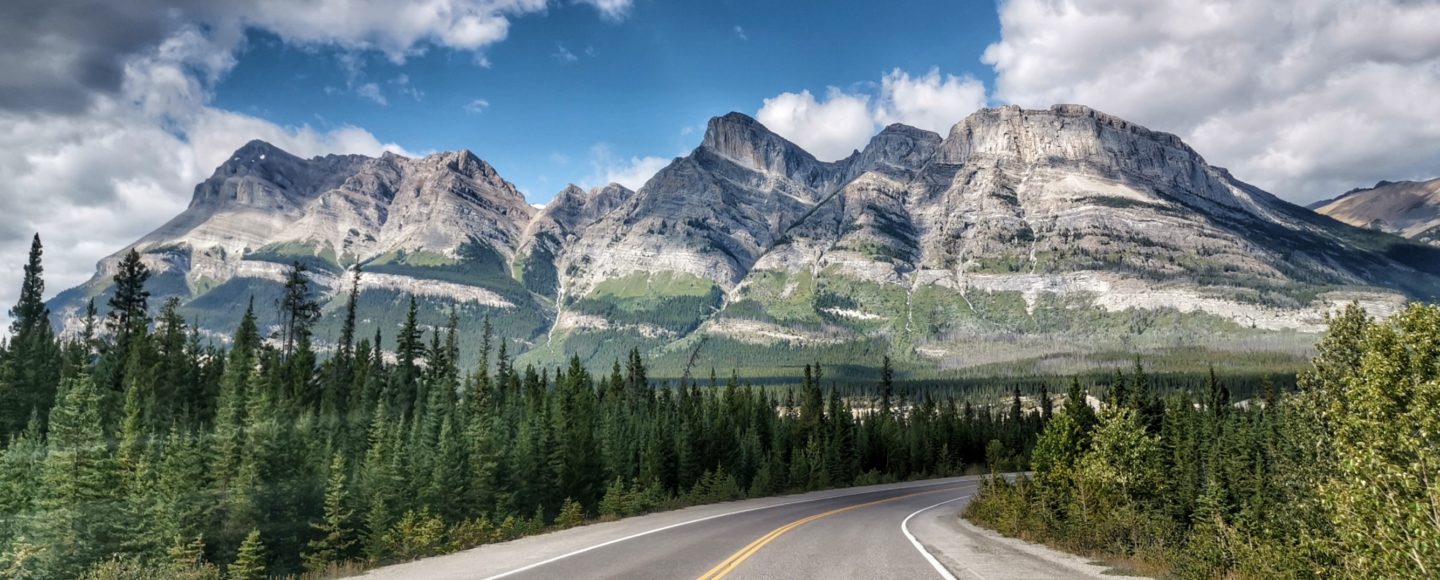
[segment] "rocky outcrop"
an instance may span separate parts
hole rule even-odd
[[[1440,178],[1427,181],[1381,181],[1371,188],[1353,190],[1339,197],[1317,204],[1312,208],[1319,213],[1354,226],[1392,233],[1430,245],[1440,245]]]
[[[893,124],[848,158],[825,163],[747,116],[734,113],[712,119],[698,148],[674,160],[635,192],[615,184],[586,191],[571,185],[537,211],[487,163],[465,150],[412,159],[395,155],[298,158],[258,141],[246,145],[197,188],[187,211],[133,245],[160,274],[157,295],[178,295],[199,313],[277,284],[288,262],[310,264],[330,300],[340,300],[353,282],[344,270],[361,265],[368,273],[360,283],[383,333],[406,294],[423,298],[432,321],[449,315],[490,316],[522,346],[541,345],[535,352],[602,357],[633,343],[662,354],[702,348],[708,339],[813,349],[880,340],[921,359],[991,361],[1063,354],[1078,341],[1036,347],[1043,333],[1143,332],[1156,316],[1170,316],[1157,333],[1174,342],[1194,320],[1193,331],[1312,333],[1340,301],[1359,300],[1381,315],[1408,298],[1432,298],[1440,287],[1440,250],[1323,218],[1238,180],[1176,138],[1079,105],[1058,105],[1049,109],[985,108],[960,121],[945,135]],[[1383,229],[1402,232],[1434,226],[1429,217],[1399,217],[1400,206],[1425,205],[1438,194],[1430,184],[1395,184],[1346,196],[1321,210],[1340,219],[1385,211]],[[95,281],[59,296],[51,309],[74,313],[86,298],[103,294],[117,256],[102,261]],[[983,337],[1007,337],[996,351],[956,354]]]
[[[632,197],[635,193],[616,182],[587,192],[572,184],[561,191],[534,217],[525,229],[515,260],[517,274],[528,290],[553,299],[558,291],[557,258],[565,253],[565,249],[583,235],[588,227]]]

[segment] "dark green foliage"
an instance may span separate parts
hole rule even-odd
[[[20,297],[16,305],[8,311],[12,319],[8,348],[0,347],[0,396],[5,402],[4,409],[0,409],[0,437],[9,437],[22,430],[33,415],[43,418],[48,416],[60,378],[61,354],[50,325],[50,313],[43,301],[44,288],[41,241],[37,233],[33,240],[27,263],[24,268]]]
[[[611,516],[766,494],[955,474],[989,461],[1000,469],[1024,468],[1042,422],[1040,413],[1002,408],[998,395],[981,407],[902,387],[892,374],[853,377],[843,390],[834,383],[850,368],[809,364],[798,387],[756,387],[733,376],[723,387],[711,370],[709,386],[655,384],[639,348],[615,353],[608,373],[596,375],[575,356],[565,366],[518,366],[509,354],[520,338],[495,331],[486,316],[478,341],[478,368],[468,374],[458,308],[437,319],[432,304],[406,296],[391,323],[394,348],[386,350],[381,333],[356,342],[362,322],[354,315],[367,296],[353,291],[344,311],[336,313],[339,339],[333,350],[322,354],[312,347],[318,312],[303,265],[293,265],[286,284],[269,288],[265,297],[240,301],[228,352],[201,341],[176,299],[166,300],[150,324],[143,263],[132,252],[119,272],[108,337],[86,332],[68,345],[35,330],[59,374],[48,387],[57,397],[44,418],[22,398],[6,398],[0,411],[26,420],[0,452],[0,570],[19,576],[112,578],[136,577],[249,578],[336,570],[336,566],[410,559]],[[16,313],[46,317],[27,291]],[[25,288],[39,289],[38,244],[33,277]],[[19,363],[21,350],[11,349],[0,362]],[[279,329],[265,341],[261,328]]]
[[[142,332],[148,322],[148,300],[151,293],[144,287],[151,274],[148,267],[144,265],[138,252],[132,248],[121,261],[114,279],[114,290],[108,304],[107,326],[117,337],[117,344],[126,345],[130,336]]]
[[[225,568],[225,580],[263,580],[268,577],[266,562],[265,549],[259,530],[252,530],[246,537],[240,548],[235,560]]]
[[[1106,407],[1097,421],[1085,406],[1068,404],[1042,432],[1033,452],[1034,480],[990,481],[968,509],[968,517],[1005,533],[1081,551],[1119,557],[1149,573],[1189,578],[1426,578],[1440,568],[1440,527],[1432,516],[1440,488],[1432,478],[1438,418],[1433,402],[1440,399],[1435,346],[1440,326],[1440,308],[1416,305],[1382,323],[1370,320],[1354,305],[1332,320],[1300,392],[1281,395],[1267,376],[1244,405],[1232,401],[1232,388],[1212,371],[1197,392],[1173,392],[1158,407],[1147,402],[1146,380],[1140,370],[1114,380]],[[1070,401],[1078,401],[1083,392],[1077,379],[1072,385]]]

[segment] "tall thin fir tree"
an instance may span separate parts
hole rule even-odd
[[[64,394],[51,411],[48,447],[41,478],[42,489],[37,506],[47,515],[36,523],[39,527],[34,536],[49,546],[42,565],[53,577],[75,577],[86,567],[103,557],[117,530],[113,516],[120,500],[115,467],[102,427],[101,394],[88,376],[81,375],[61,389]]]
[[[353,512],[347,506],[349,500],[346,481],[346,462],[343,454],[337,452],[331,460],[324,499],[323,519],[319,522],[310,525],[321,535],[307,543],[307,553],[304,558],[306,569],[314,573],[321,573],[334,563],[344,562],[351,556],[350,551],[356,541],[354,530],[351,526]]]
[[[114,278],[113,295],[109,298],[106,326],[115,338],[115,343],[123,349],[128,343],[129,338],[145,330],[148,325],[148,302],[150,294],[145,285],[152,274],[136,250],[132,248],[121,260]]]
[[[27,263],[24,267],[19,301],[8,311],[11,318],[9,353],[1,358],[5,364],[0,369],[0,394],[6,402],[0,414],[0,437],[7,437],[22,430],[31,415],[48,416],[60,380],[61,352],[54,336],[50,321],[50,312],[43,299],[44,287],[42,257],[44,248],[37,233],[33,239]]]
[[[308,273],[308,269],[304,264],[297,261],[292,263],[287,273],[282,296],[277,305],[281,318],[281,335],[282,355],[287,358],[293,354],[299,342],[308,337],[311,327],[320,315],[320,307],[312,295]]]

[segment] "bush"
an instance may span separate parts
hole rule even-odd
[[[582,506],[572,498],[566,498],[562,504],[559,514],[556,519],[555,523],[560,529],[569,528],[578,526],[584,524],[585,516]]]
[[[398,523],[393,526],[382,538],[388,553],[401,561],[407,561],[441,553],[446,549],[446,526],[438,516],[433,516],[426,507],[420,511],[407,511]]]

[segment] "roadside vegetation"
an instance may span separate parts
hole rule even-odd
[[[1205,390],[1156,397],[1141,373],[1112,385],[1100,411],[1075,402],[1085,394],[1077,382],[1069,400],[1042,432],[1032,454],[1033,479],[989,480],[967,509],[966,518],[1002,533],[1124,563],[1142,572],[1184,578],[1433,578],[1440,574],[1440,340],[1440,306],[1416,305],[1384,321],[1375,321],[1353,304],[1331,320],[1328,332],[1319,341],[1311,370],[1299,376],[1299,391],[1285,394],[1263,387],[1260,397],[1236,406],[1225,384],[1212,376]]]
[[[958,474],[988,462],[1006,469],[1026,469],[1028,454],[1051,411],[1044,396],[1036,413],[1025,413],[1018,390],[985,406],[897,387],[886,358],[879,379],[865,388],[837,389],[818,365],[807,365],[798,386],[761,388],[718,378],[657,386],[637,350],[598,373],[573,358],[565,368],[519,368],[485,320],[481,347],[467,354],[458,346],[459,320],[427,329],[418,323],[414,298],[394,328],[393,352],[378,348],[384,336],[356,336],[357,296],[350,296],[334,351],[318,352],[312,341],[320,311],[303,267],[295,264],[280,292],[240,307],[238,328],[222,348],[190,326],[173,300],[152,308],[146,286],[151,274],[135,252],[124,259],[98,313],[93,301],[82,329],[61,339],[54,334],[45,304],[39,237],[35,239],[9,338],[0,356],[0,577],[94,579],[328,577],[586,522],[687,505],[788,492]]]

